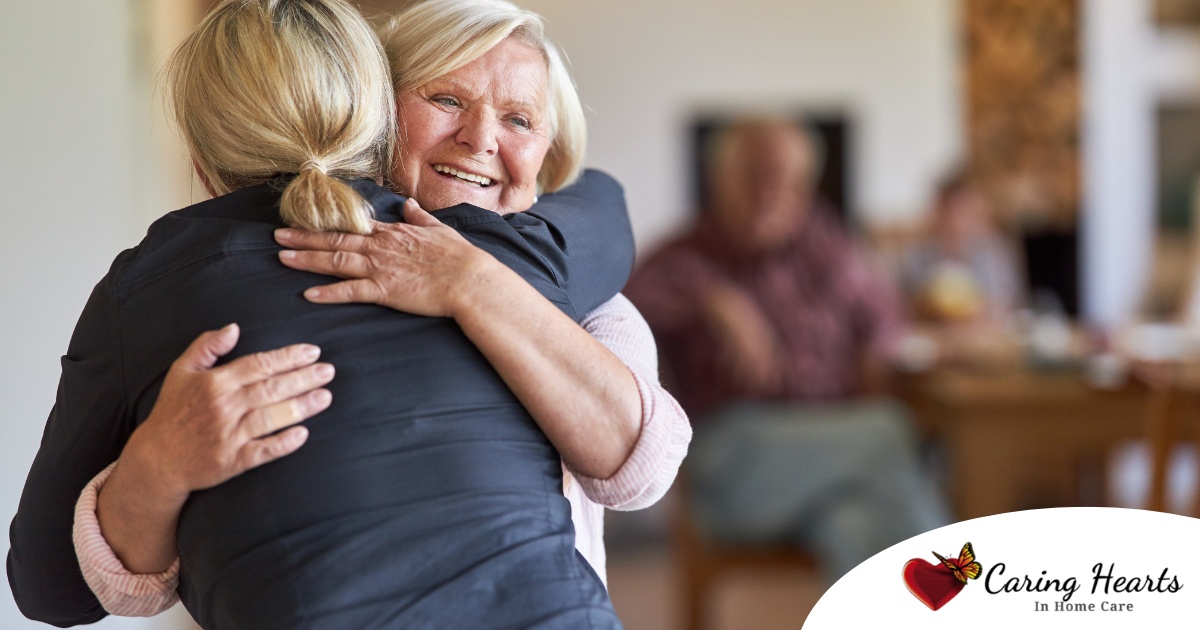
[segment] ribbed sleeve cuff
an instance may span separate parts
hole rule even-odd
[[[668,490],[676,475],[691,438],[691,430],[686,415],[675,400],[660,386],[652,386],[634,371],[630,370],[638,388],[642,406],[642,421],[641,432],[632,452],[620,469],[609,479],[591,478],[574,471],[574,477],[591,500],[610,509],[627,511],[641,509],[657,502]]]
[[[98,494],[115,466],[115,461],[95,477],[84,489],[76,506],[73,534],[74,544],[84,578],[107,612],[122,616],[152,616],[168,609],[179,599],[176,592],[180,564],[178,558],[165,572],[154,574],[134,574],[126,568],[103,537],[97,515]]]

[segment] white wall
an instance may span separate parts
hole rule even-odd
[[[922,212],[935,179],[959,157],[962,145],[957,39],[958,25],[957,3],[952,0],[610,0],[603,2],[574,2],[567,0],[528,0],[520,3],[546,16],[550,36],[566,50],[590,117],[589,163],[610,171],[626,185],[640,245],[643,249],[687,218],[689,210],[688,127],[690,114],[726,106],[742,108],[843,107],[854,114],[856,198],[864,219],[875,222],[909,221]]]
[[[135,170],[150,159],[144,138],[148,107],[137,70],[134,10],[138,0],[0,0],[0,145],[0,212],[5,226],[0,232],[0,332],[3,351],[0,375],[0,521],[7,529],[54,397],[59,372],[58,359],[65,352],[70,333],[90,291],[119,251],[136,243],[145,229],[144,195]],[[6,585],[0,589],[0,628],[46,628],[21,616]],[[105,620],[99,628],[178,628],[178,622],[162,619],[154,621]]]

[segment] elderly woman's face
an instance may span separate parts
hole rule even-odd
[[[510,37],[468,65],[398,96],[401,129],[399,158],[393,176],[401,191],[416,199],[425,209],[434,210],[465,202],[503,214],[527,210],[533,204],[537,189],[537,176],[550,144],[547,108],[548,70],[539,50]]]

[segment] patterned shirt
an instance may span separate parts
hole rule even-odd
[[[824,401],[848,398],[860,392],[859,362],[866,356],[889,357],[903,327],[898,292],[864,256],[829,209],[815,205],[794,239],[786,246],[765,254],[746,256],[730,248],[712,222],[701,221],[687,233],[661,247],[636,271],[625,292],[647,319],[659,343],[665,370],[670,374],[673,392],[693,419],[712,407],[737,400],[754,399],[805,401]],[[743,390],[729,376],[719,356],[714,334],[700,311],[706,291],[720,281],[742,289],[769,322],[783,352],[783,389],[769,396]]]

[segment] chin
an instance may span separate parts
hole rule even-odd
[[[490,194],[485,190],[464,190],[455,185],[454,190],[443,189],[434,191],[426,195],[420,195],[426,199],[417,198],[417,202],[429,210],[446,208],[464,203],[470,204],[487,210],[498,211],[499,201],[496,195]]]

